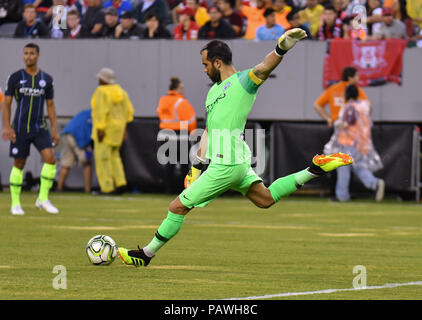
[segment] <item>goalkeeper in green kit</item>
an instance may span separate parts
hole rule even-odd
[[[306,37],[306,33],[301,29],[295,28],[284,33],[278,41],[276,48],[265,57],[263,61],[253,68],[238,72],[232,64],[232,55],[231,50],[226,43],[215,39],[201,49],[202,63],[205,71],[214,84],[209,91],[206,100],[206,109],[207,115],[206,128],[200,142],[196,160],[193,164],[185,180],[186,189],[170,204],[167,216],[161,224],[150,243],[143,248],[131,250],[119,247],[118,251],[121,259],[126,265],[147,266],[160,248],[178,233],[188,212],[195,207],[204,207],[214,199],[229,189],[237,191],[248,198],[259,208],[267,208],[295,191],[308,181],[325,173],[344,165],[350,165],[354,160],[347,154],[339,153],[328,155],[316,155],[312,160],[309,167],[296,173],[277,179],[267,188],[251,167],[251,151],[242,137],[248,115],[256,98],[258,89],[280,63],[287,52],[300,40]],[[206,159],[211,160],[207,170],[200,174]]]

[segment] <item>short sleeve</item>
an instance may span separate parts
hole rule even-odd
[[[8,96],[13,96],[14,94],[16,78],[16,75],[14,74],[11,75],[10,74],[6,82],[6,86],[5,95]]]
[[[264,82],[264,80],[260,79],[253,73],[253,69],[248,69],[239,73],[238,77],[240,82],[242,86],[245,90],[246,91],[251,94],[256,94],[256,93],[258,89]]]
[[[316,104],[321,107],[325,107],[326,104],[329,103],[329,90],[327,89],[319,96],[315,102],[315,104]]]
[[[54,99],[54,87],[53,80],[54,79],[50,78],[46,87],[45,98],[46,100],[50,100]]]
[[[362,100],[369,100],[365,92],[362,88],[359,87],[358,89],[359,95],[359,99]]]

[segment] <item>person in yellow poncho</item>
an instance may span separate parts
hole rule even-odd
[[[97,177],[100,187],[101,193],[110,193],[124,189],[127,183],[122,162],[119,151],[125,137],[127,123],[133,121],[133,106],[126,91],[122,89],[120,85],[116,83],[114,72],[108,68],[102,68],[98,74],[99,84],[93,95],[91,100],[92,114],[92,138],[94,142],[94,153]]]
[[[321,23],[321,17],[324,11],[324,7],[320,4],[319,5],[318,0],[307,0],[306,3],[306,8],[298,12],[301,24],[309,24],[308,27],[309,28],[313,38],[316,36],[319,30]]]
[[[418,25],[418,27],[422,29],[422,1],[420,0],[407,0],[406,4],[406,8],[408,16],[411,18],[414,24]]]

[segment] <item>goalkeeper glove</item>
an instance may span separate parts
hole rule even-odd
[[[289,50],[300,40],[307,37],[306,32],[303,30],[299,28],[294,28],[292,29],[287,31],[279,38],[275,51],[278,56],[283,56]]]
[[[202,159],[197,156],[184,180],[184,184],[185,188],[188,188],[193,182],[197,180],[205,166],[206,160]]]

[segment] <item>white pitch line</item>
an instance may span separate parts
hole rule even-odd
[[[370,290],[379,289],[392,288],[404,286],[418,285],[422,285],[422,281],[415,281],[417,282],[398,283],[394,283],[386,284],[378,286],[368,286],[360,288],[353,288],[333,289],[329,289],[314,291],[299,292],[283,293],[273,294],[258,296],[242,297],[238,298],[234,298],[222,299],[225,300],[250,300],[265,299],[269,299],[279,297],[299,296],[302,295],[325,294],[334,293],[334,292],[353,291]]]

